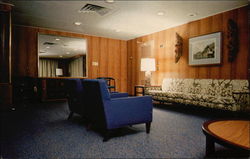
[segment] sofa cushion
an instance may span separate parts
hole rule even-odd
[[[163,82],[162,87],[162,91],[167,92],[182,92],[184,87],[183,79],[164,79]]]
[[[232,93],[237,92],[249,92],[249,85],[248,80],[235,80],[225,79],[227,80],[221,79],[164,79],[162,85],[162,90],[148,90],[148,94],[153,96],[154,99],[161,100],[168,102],[177,102],[181,103],[186,104],[200,105],[206,107],[217,108],[231,110],[241,110],[241,105],[248,105],[250,101],[249,95],[244,96],[244,98],[240,98],[241,101],[237,102],[234,99],[235,94]]]

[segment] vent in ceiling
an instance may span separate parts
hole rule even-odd
[[[47,52],[42,50],[38,52],[41,54],[45,53]]]
[[[105,7],[92,4],[86,4],[86,5],[82,7],[79,11],[79,12],[84,13],[96,12],[97,13],[102,16],[108,13],[111,9]]]
[[[49,42],[44,42],[43,45],[57,45],[57,43]]]

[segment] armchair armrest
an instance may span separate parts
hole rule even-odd
[[[139,97],[132,97],[114,98],[108,101],[105,101],[105,111],[107,123],[107,128],[110,129],[116,128],[125,125],[151,122],[152,120],[152,100],[151,96],[141,96]]]
[[[113,98],[119,98],[124,97],[128,97],[128,93],[122,93],[116,92],[112,92],[111,94],[110,92],[110,97]]]

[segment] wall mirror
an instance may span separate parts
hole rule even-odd
[[[86,39],[82,38],[76,38],[53,35],[43,34],[39,33],[38,38],[38,71],[39,77],[87,77],[87,43]]]

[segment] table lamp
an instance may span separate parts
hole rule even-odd
[[[56,76],[58,77],[63,75],[63,69],[59,68],[56,68]]]
[[[156,71],[155,63],[155,59],[153,58],[141,58],[141,71],[145,71],[145,79],[146,77],[145,81],[145,85],[148,86],[152,85],[151,84],[151,73],[152,71]]]

